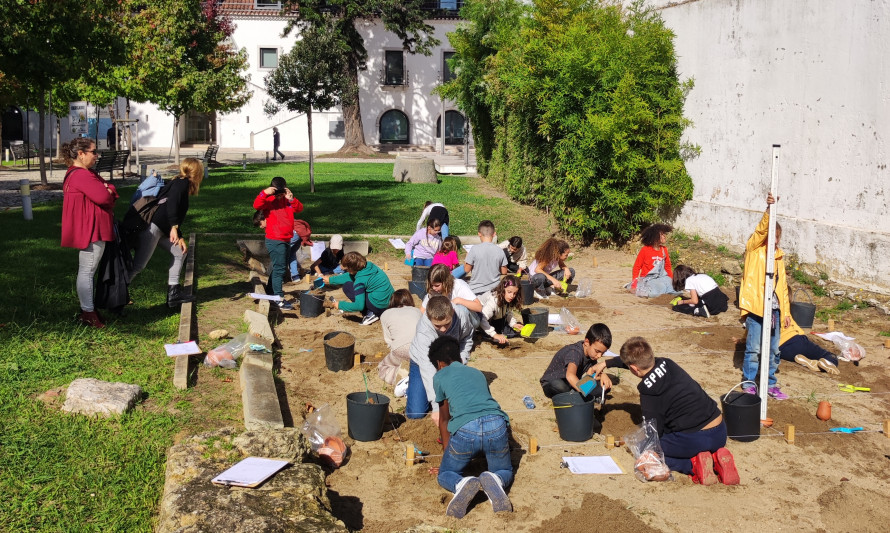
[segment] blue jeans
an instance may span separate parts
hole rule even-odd
[[[780,355],[781,359],[793,362],[795,356],[799,354],[803,355],[809,359],[818,361],[820,358],[824,358],[830,362],[837,366],[838,361],[836,356],[812,342],[805,335],[796,335],[780,346]]]
[[[283,288],[282,287],[287,266],[287,261],[289,246],[288,242],[270,239],[266,238],[265,242],[271,261],[271,271],[269,275],[269,284],[273,295],[284,296]]]
[[[416,266],[431,266],[432,264],[432,258],[423,259],[421,258],[414,257],[413,260],[413,265]]]
[[[745,355],[742,368],[744,380],[757,382],[757,377],[760,363],[762,326],[762,318],[748,313],[746,320],[747,333]],[[775,375],[780,360],[779,343],[780,336],[779,331],[779,310],[774,310],[772,314],[777,327],[772,329],[770,343],[770,349],[771,353],[768,380],[768,386],[774,386],[777,382]]]
[[[454,493],[457,483],[463,478],[462,472],[472,458],[481,452],[485,454],[488,471],[498,476],[506,489],[513,480],[513,472],[510,457],[506,419],[499,415],[485,415],[467,423],[451,436],[439,468],[438,481],[441,487]]]
[[[660,440],[666,463],[670,470],[686,474],[692,474],[691,458],[703,451],[708,451],[712,453],[725,446],[727,438],[727,431],[725,422],[721,422],[717,427],[689,433],[677,432],[663,435]]]
[[[443,239],[449,236],[449,228],[448,224],[442,224],[441,227],[441,238]]]
[[[427,397],[419,367],[416,363],[412,361],[409,367],[409,381],[408,388],[406,392],[406,410],[405,414],[407,419],[419,419],[425,417],[427,413],[431,410],[431,405]]]

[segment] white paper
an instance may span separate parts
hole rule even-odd
[[[239,486],[250,486],[259,484],[270,477],[288,464],[288,461],[256,457],[248,457],[223,472],[213,479],[212,482],[226,485]]]
[[[462,245],[462,247],[468,254],[474,245],[466,244],[464,245]]]
[[[847,336],[840,332],[834,331],[835,332],[823,333],[817,333],[813,332],[813,334],[831,342],[834,342],[838,340],[844,340],[851,341],[855,339],[855,338]]]
[[[310,250],[311,261],[315,261],[320,258],[322,254],[326,248],[326,243],[322,241],[323,242],[315,241],[311,247]]]
[[[389,242],[397,249],[405,249],[406,247],[406,243],[400,238],[388,238]]]
[[[249,296],[254,299],[263,300],[277,301],[281,301],[283,297],[276,295],[268,295],[256,293],[249,293]]]
[[[588,456],[586,457],[563,457],[563,461],[567,464],[569,470],[575,474],[624,474],[620,468],[610,456]]]
[[[561,315],[560,313],[549,313],[548,316],[548,324],[551,325],[560,325],[562,324],[562,320]]]
[[[607,350],[603,355],[603,357],[608,357],[610,358],[615,357],[619,357],[619,354],[617,354],[611,351],[612,350]]]
[[[189,342],[185,343],[165,344],[166,355],[168,356],[193,355],[202,353],[195,340]]]

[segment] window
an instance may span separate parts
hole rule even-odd
[[[455,52],[443,52],[443,64],[442,69],[443,77],[442,82],[448,82],[454,79],[456,75],[451,69],[448,63],[454,56]]]
[[[380,120],[379,133],[381,144],[409,144],[408,125],[409,127],[407,116],[402,112],[398,110],[390,110],[383,114]]]
[[[255,0],[255,5],[257,9],[274,9],[281,10],[281,2],[278,0]]]
[[[334,119],[329,121],[329,130],[328,134],[330,139],[345,139],[345,124],[343,119]]]
[[[385,51],[385,58],[384,77],[383,84],[390,86],[405,85],[406,75],[404,67],[404,53],[401,49],[396,51]]]
[[[274,69],[278,67],[278,48],[260,48],[259,54],[260,58],[260,63],[259,67],[265,69]]]
[[[445,145],[462,145],[465,141],[465,119],[459,112],[451,110],[445,113]],[[441,117],[437,119],[435,137],[441,139]]]

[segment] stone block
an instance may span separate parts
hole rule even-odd
[[[272,353],[264,352],[248,351],[244,357],[241,365],[250,364],[262,367],[267,369],[270,371],[273,369],[274,357]]]
[[[240,368],[240,377],[242,389],[242,399],[245,429],[254,430],[272,428],[284,428],[283,418],[274,381],[271,370],[255,364],[242,364]]]
[[[111,383],[91,378],[80,378],[75,380],[69,385],[66,399],[62,407],[63,411],[80,414],[105,416],[122,414],[133,408],[142,395],[142,390],[140,386],[118,382]]]
[[[275,338],[267,317],[258,312],[247,309],[244,314],[244,321],[248,323],[249,332],[257,335],[272,342],[275,342]]]
[[[721,271],[728,274],[735,276],[742,275],[742,269],[737,260],[724,260],[721,264]]]
[[[418,183],[438,183],[434,160],[430,158],[414,156],[403,156],[399,155],[394,163],[393,175],[396,182]]]

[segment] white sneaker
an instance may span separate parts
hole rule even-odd
[[[446,509],[446,515],[461,519],[466,515],[467,507],[472,500],[481,488],[480,480],[475,477],[464,477],[457,485],[455,491],[455,495],[449,503]]]
[[[370,325],[378,321],[379,319],[374,312],[370,311],[368,311],[366,315],[364,317],[361,323],[363,325]]]
[[[394,388],[394,395],[397,397],[404,397],[407,391],[409,382],[409,378],[405,377],[396,384]]]
[[[503,488],[503,482],[498,476],[490,472],[486,471],[481,474],[478,478],[482,488],[492,504],[493,512],[512,511],[512,504]]]
[[[548,295],[544,295],[539,292],[536,289],[534,292],[534,298],[537,299],[548,299],[549,297]]]

